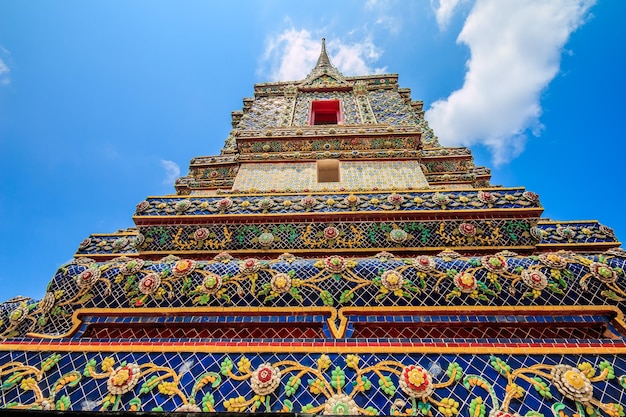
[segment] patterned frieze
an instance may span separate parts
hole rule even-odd
[[[474,167],[473,157],[469,156],[465,156],[463,157],[448,158],[450,157],[428,159],[422,160],[421,163],[425,168],[425,173],[455,172],[472,170]]]
[[[60,268],[51,282],[43,299],[38,302],[30,299],[6,302],[0,306],[0,337],[9,338],[35,333],[43,335],[63,335],[74,327],[73,312],[83,308],[172,308],[201,306],[216,307],[323,307],[480,306],[554,306],[617,305],[621,310],[626,299],[626,280],[624,276],[624,251],[611,250],[601,255],[581,255],[570,252],[556,252],[523,257],[507,251],[480,257],[465,257],[449,250],[432,257],[423,255],[412,258],[399,258],[387,252],[368,258],[348,258],[332,255],[325,258],[305,259],[286,254],[270,260],[236,259],[223,252],[211,260],[192,260],[169,256],[157,262],[124,257],[105,262],[81,258]]]
[[[238,172],[239,166],[238,164],[232,164],[230,165],[218,165],[201,167],[197,167],[192,165],[190,171],[190,176],[196,179],[210,179],[212,180],[230,178],[234,178]]]
[[[474,185],[477,178],[476,174],[472,173],[462,173],[462,174],[443,172],[445,173],[427,173],[426,178],[429,184],[433,186],[448,184],[468,184],[465,186]]]
[[[357,249],[377,250],[381,248],[392,250],[440,249],[448,247],[466,250],[487,250],[494,247],[528,250],[534,248],[538,241],[530,232],[537,220],[519,219],[491,219],[478,221],[472,220],[412,221],[317,221],[283,222],[267,221],[262,224],[239,223],[229,224],[210,223],[179,226],[140,226],[137,246],[138,252],[181,253],[209,250],[248,251],[275,251],[332,249],[347,252]],[[89,248],[77,253],[89,255]]]
[[[133,254],[137,252],[138,239],[137,241],[138,232],[135,228],[134,230],[123,233],[101,234],[93,234],[81,241],[78,247],[77,253],[89,253],[112,254],[122,255]]]
[[[345,85],[352,87],[359,84],[364,86],[367,90],[390,89],[397,89],[398,74],[383,74],[381,75],[351,77],[345,77],[341,76],[340,78],[345,81]],[[296,88],[302,88],[292,81],[282,82],[260,83],[254,85],[254,93],[256,98],[280,95],[284,95],[286,90],[296,85]],[[317,84],[310,84],[306,86],[305,90],[314,90],[317,88],[327,88],[319,83]]]
[[[600,224],[596,221],[571,221],[565,222],[547,221],[543,221],[538,224],[538,228],[533,231],[540,240],[542,246],[562,247],[563,245],[574,244],[583,241],[587,243],[617,241],[614,231],[610,227]]]
[[[320,152],[329,151],[396,149],[404,149],[408,150],[417,149],[419,145],[419,135],[408,136],[388,135],[363,136],[335,137],[331,136],[317,139],[302,138],[255,140],[245,140],[241,139],[237,141],[238,151],[242,154],[257,153],[288,152],[308,152],[315,151]]]
[[[445,148],[425,149],[421,149],[420,153],[423,159],[434,157],[460,156],[471,155],[471,151],[468,148],[462,147],[458,148]]]
[[[234,183],[234,178],[219,179],[195,179],[191,177],[181,177],[176,180],[175,186],[176,190],[176,194],[182,196],[200,193],[202,194],[211,193],[215,193],[216,188],[217,189],[231,188]]]
[[[104,235],[92,235],[81,242],[76,255],[103,256],[137,255],[137,250],[146,240],[145,232],[151,240],[145,250],[164,250],[171,248],[196,251],[200,249],[207,250],[221,250],[236,245],[216,238],[226,235],[224,227],[217,224],[212,226],[192,225],[175,229],[166,229],[159,227],[147,228],[140,234],[136,231],[122,236],[118,234]],[[558,223],[539,220],[535,227],[521,229],[522,239],[508,241],[518,247],[523,242],[534,245],[537,251],[548,251],[557,249],[565,244],[571,247],[577,246],[581,250],[596,250],[603,247],[616,247],[620,244],[611,229],[594,221]],[[277,224],[268,225],[272,239],[269,245],[260,243],[269,241],[270,237],[259,225],[243,227],[235,235],[236,241],[243,240],[249,243],[249,249],[261,252],[273,249],[293,250],[292,244],[301,244],[301,239],[296,239],[303,226],[298,228],[291,224]],[[373,243],[371,235],[364,239],[360,231],[362,249],[384,247],[390,250],[407,250],[409,243],[408,236],[416,237],[409,231],[420,223],[406,226],[407,239],[399,243],[392,240],[391,231],[399,228],[397,223],[385,223],[376,228],[368,231],[375,236]],[[319,226],[313,229],[317,233],[323,233],[329,227],[328,232],[334,233],[335,228],[339,234],[335,241],[326,236],[310,247],[318,249],[322,247],[335,250],[347,246],[343,243],[354,230],[355,225],[332,223],[324,223],[325,227]],[[442,231],[437,229],[439,240],[427,239],[425,243],[418,239],[420,246],[412,249],[419,250],[435,242],[448,246],[465,247],[469,250],[477,250],[479,241],[455,238],[455,230],[446,238],[442,237]],[[200,241],[191,237],[199,229],[206,229],[208,234],[215,233],[213,237]],[[475,220],[459,223],[476,227],[479,233],[485,234],[487,229],[481,228],[482,221]],[[504,223],[504,230],[498,229],[499,234],[511,233],[512,225]],[[227,228],[228,239],[232,240],[234,227]],[[398,240],[405,235],[401,232],[394,231],[394,239]],[[436,229],[435,224],[445,223],[430,222],[421,224]],[[173,245],[173,233],[177,238],[178,246]],[[465,226],[464,234],[472,231],[471,227]],[[533,239],[529,242],[525,232],[529,232]],[[310,237],[307,241],[314,242]],[[483,244],[488,241],[483,239]]]
[[[484,190],[467,189],[455,191],[416,191],[368,192],[364,191],[299,194],[272,194],[267,195],[243,194],[234,194],[238,190],[220,196],[192,197],[151,197],[137,204],[134,218],[137,224],[143,224],[142,218],[155,216],[198,215],[266,214],[337,213],[405,211],[451,211],[470,210],[478,212],[491,209],[535,209],[532,214],[537,215],[542,211],[538,195],[521,188],[493,188]]]
[[[81,243],[76,253],[80,255],[113,257],[123,255],[136,256],[138,250],[164,252],[172,251],[227,250],[241,250],[244,241],[248,244],[247,249],[261,253],[269,250],[318,249],[366,249],[377,250],[381,248],[399,251],[433,249],[447,247],[463,248],[467,250],[485,250],[488,244],[497,243],[513,248],[534,246],[537,251],[547,251],[557,249],[565,244],[571,247],[577,246],[579,250],[597,250],[604,247],[616,247],[620,244],[611,229],[594,221],[559,223],[542,221],[522,224],[513,219],[496,221],[487,220],[398,223],[384,222],[322,222],[307,229],[309,223],[269,223],[263,227],[258,225],[227,226],[219,223],[173,227],[142,227],[142,233],[136,232],[121,236],[115,234],[107,235],[92,235]],[[475,233],[473,237],[461,234],[461,224],[465,234]],[[337,237],[331,237],[336,231]],[[419,234],[414,231],[419,228]]]
[[[354,150],[348,151],[334,150],[311,151],[279,152],[269,152],[245,154],[240,154],[239,159],[240,162],[254,162],[302,160],[336,159],[347,160],[374,160],[397,159],[410,159],[414,160],[419,158],[419,151],[412,149],[382,149],[378,150]]]
[[[472,220],[412,221],[303,221],[277,222],[268,220],[261,224],[237,223],[231,224],[225,223],[194,224],[174,226],[139,226],[139,234],[136,246],[139,252],[178,253],[195,252],[209,250],[244,251],[274,251],[335,249],[344,251],[357,250],[367,250],[376,251],[382,248],[390,250],[436,250],[448,247],[466,250],[487,250],[492,247],[526,250],[534,248],[538,241],[531,233],[537,219],[491,219],[478,221]],[[82,249],[78,254],[90,254],[89,249]]]
[[[603,415],[618,417],[622,415],[626,383],[626,364],[622,356],[608,354],[586,355],[528,355],[420,354],[397,352],[391,347],[387,353],[264,353],[229,351],[213,353],[193,352],[136,352],[120,350],[116,352],[7,352],[0,354],[0,362],[6,364],[0,371],[4,407],[15,409],[95,411],[146,411],[296,413],[336,415],[427,415],[435,417],[478,416],[562,416]]]
[[[281,127],[269,130],[247,130],[235,129],[231,132],[231,136],[238,138],[273,137],[297,137],[301,136],[308,137],[347,135],[363,135],[384,134],[388,135],[392,133],[397,134],[419,134],[423,130],[418,126],[413,125],[399,126],[393,126],[385,124],[373,125],[361,125],[351,126],[345,125],[322,125],[290,127]]]
[[[238,159],[238,155],[220,155],[216,156],[201,156],[192,158],[190,162],[190,166],[193,167],[211,166],[218,165],[226,165],[236,163]]]

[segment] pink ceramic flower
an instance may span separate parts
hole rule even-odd
[[[194,236],[193,234],[195,240],[199,242],[206,240],[209,236],[209,230],[205,228],[200,228],[196,230],[195,229]]]
[[[330,226],[324,229],[323,233],[325,238],[330,240],[332,239],[336,239],[339,235],[339,231],[336,227]]]
[[[532,289],[536,290],[540,290],[544,289],[547,285],[547,279],[546,275],[539,271],[535,270],[523,270],[521,275],[523,282],[527,285]]]
[[[300,203],[305,209],[309,209],[313,207],[317,204],[317,200],[314,198],[310,196],[306,196],[301,199]]]
[[[491,204],[495,202],[496,198],[492,193],[485,191],[479,191],[477,195],[478,200],[486,204]]]
[[[233,205],[233,201],[229,198],[224,198],[217,201],[216,204],[217,209],[221,211],[224,211],[228,209]]]
[[[92,286],[100,277],[101,273],[100,269],[97,267],[90,267],[82,272],[76,279],[77,283],[80,288],[88,288]]]
[[[255,273],[260,269],[261,265],[261,264],[259,260],[254,258],[249,258],[245,260],[240,262],[239,265],[240,273],[246,275]]]
[[[140,281],[138,285],[138,291],[145,295],[149,295],[155,293],[159,287],[161,282],[161,278],[159,273],[152,272],[144,276]]]
[[[476,230],[475,226],[469,223],[461,223],[459,226],[459,231],[463,236],[470,237],[475,235],[476,234]]]
[[[140,213],[146,210],[150,207],[150,203],[149,202],[144,200],[145,201],[142,201],[136,205],[136,212],[139,213]]]
[[[343,257],[334,255],[329,257],[324,260],[324,265],[326,270],[331,273],[339,273],[344,271],[347,267],[347,262]]]
[[[426,272],[434,270],[436,266],[434,259],[425,255],[423,255],[416,258],[412,259],[412,264],[415,269],[420,272]]]
[[[404,201],[404,197],[402,195],[396,193],[389,195],[387,198],[388,203],[393,205],[397,207],[397,206],[401,205]]]

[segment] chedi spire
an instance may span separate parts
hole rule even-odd
[[[325,38],[322,38],[322,42],[320,55],[315,66],[305,79],[303,83],[305,84],[317,79],[321,77],[327,76],[332,78],[335,83],[341,83],[345,82],[345,78],[337,68],[333,66],[326,50]]]

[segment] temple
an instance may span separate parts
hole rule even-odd
[[[232,112],[232,129],[219,155],[192,158],[187,176],[177,179],[173,195],[148,197],[137,205],[132,229],[88,236],[79,246],[72,261],[58,269],[41,301],[19,296],[0,304],[0,404],[1,408],[43,410],[226,412],[497,417],[518,416],[623,416],[626,393],[625,252],[611,229],[594,221],[555,221],[543,218],[538,195],[522,187],[492,186],[489,169],[475,165],[469,148],[442,146],[425,119],[422,101],[413,101],[409,89],[399,87],[397,74],[345,76],[332,65],[323,42],[318,63],[303,80],[255,84],[253,97],[243,99],[243,110]]]

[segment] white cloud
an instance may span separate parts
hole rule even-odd
[[[163,180],[163,184],[168,185],[173,185],[175,181],[180,175],[180,168],[175,162],[167,160],[160,160],[161,164],[165,171],[165,179]]]
[[[398,34],[402,28],[402,17],[397,11],[402,8],[398,6],[398,2],[394,2],[390,0],[368,0],[365,4],[365,9],[371,12],[377,16],[375,24],[380,26],[392,34]]]
[[[594,4],[596,0],[563,0],[546,2],[542,0],[478,0],[471,11],[457,40],[469,47],[471,54],[462,88],[454,92],[446,99],[434,102],[426,115],[442,144],[450,146],[469,145],[480,142],[490,148],[495,165],[505,163],[520,154],[524,149],[527,131],[537,136],[542,128],[539,118],[541,114],[540,94],[558,72],[564,46],[572,32],[583,23],[589,8]]]
[[[10,82],[9,74],[10,70],[2,58],[0,58],[0,85],[8,85]],[[3,48],[2,47],[2,51],[6,52],[7,51]]]
[[[321,47],[321,37],[313,38],[312,33],[305,29],[297,30],[291,28],[268,40],[266,49],[263,58],[263,63],[269,66],[269,78],[277,81],[302,80],[313,69],[319,56]],[[371,66],[382,56],[382,50],[375,45],[370,38],[365,38],[359,42],[348,43],[335,39],[327,40],[327,51],[333,63],[340,71],[346,75],[377,73],[386,70],[383,68],[375,68]]]
[[[458,5],[467,1],[468,0],[431,0],[431,5],[435,11],[436,20],[440,30],[446,30],[453,14]]]

